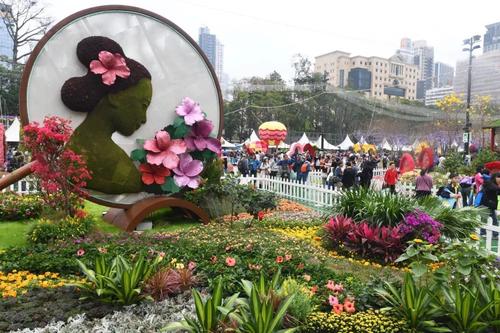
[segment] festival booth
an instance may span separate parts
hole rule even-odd
[[[318,139],[314,142],[313,141],[313,145],[320,149],[325,150],[337,150],[340,149],[336,146],[330,143],[325,139],[324,139],[322,135],[320,135]]]
[[[347,134],[343,142],[340,144],[338,146],[340,150],[347,150],[351,149],[354,145],[354,144]]]
[[[305,133],[303,133],[303,134],[299,140],[298,139],[297,143],[302,145],[311,144],[310,140],[309,139]]]
[[[20,135],[21,125],[19,119],[16,117],[12,123],[9,127],[5,132],[6,142],[8,143],[12,143],[16,144],[19,143],[20,139]]]
[[[111,208],[105,216],[106,220],[127,231],[132,231],[150,213],[163,207],[175,207],[198,217],[205,223],[210,222],[207,212],[183,198],[186,192],[204,185],[204,170],[216,164],[221,148],[220,138],[223,128],[223,99],[215,71],[200,47],[187,33],[167,19],[157,14],[140,8],[117,5],[110,5],[86,9],[71,15],[55,25],[37,44],[26,63],[20,87],[20,113],[23,127],[33,122],[44,123],[46,117],[68,121],[74,130],[65,147],[83,158],[92,176],[85,184],[86,199]],[[0,190],[30,174],[38,161],[33,161],[0,180]]]
[[[379,147],[383,150],[391,151],[393,150],[392,147],[389,143],[387,139],[385,137],[382,141],[382,142]]]
[[[236,149],[237,146],[234,144],[228,141],[222,137],[221,136],[220,142],[221,140],[221,147],[224,149]]]

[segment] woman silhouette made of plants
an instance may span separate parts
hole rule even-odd
[[[68,146],[86,159],[88,168],[92,171],[92,179],[87,183],[87,188],[110,194],[131,193],[141,192],[143,186],[140,173],[127,154],[117,145],[110,138],[115,131],[125,136],[131,136],[146,120],[146,111],[151,101],[152,94],[151,75],[145,67],[132,59],[126,57],[120,45],[111,39],[98,36],[92,36],[79,41],[77,48],[77,56],[80,62],[89,69],[85,76],[71,78],[65,82],[61,89],[61,97],[64,104],[71,110],[88,113],[86,118],[75,130],[69,142]]]

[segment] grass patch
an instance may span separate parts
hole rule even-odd
[[[34,222],[29,220],[21,221],[10,222],[0,221],[0,248],[6,248],[12,246],[21,246],[26,244],[26,234]]]

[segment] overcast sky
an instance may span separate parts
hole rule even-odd
[[[287,79],[292,77],[291,61],[294,54],[300,53],[311,58],[335,50],[341,50],[356,55],[390,57],[398,47],[401,37],[408,37],[414,40],[424,39],[435,48],[435,61],[441,61],[455,66],[456,60],[466,56],[462,50],[462,40],[476,34],[484,35],[485,25],[500,21],[500,1],[496,0],[405,0],[357,0],[331,1],[309,0],[303,1],[293,0],[283,1],[273,0],[119,0],[120,4],[138,6],[157,13],[169,19],[181,27],[197,42],[199,27],[206,25],[225,46],[224,61],[224,70],[233,79],[257,75],[264,76],[276,70]],[[118,3],[118,1],[78,0],[46,0],[48,13],[58,21],[78,10],[93,6]]]

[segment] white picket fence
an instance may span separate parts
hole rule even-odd
[[[338,199],[343,190],[329,189],[318,182],[318,178],[311,177],[305,184],[292,180],[281,179],[277,177],[261,176],[259,177],[240,177],[240,184],[252,184],[258,189],[274,193],[281,197],[304,204],[316,210],[323,211],[331,207]],[[487,224],[477,230],[478,235],[482,233],[485,241],[485,247],[500,256],[499,236],[500,232],[500,227],[492,225],[492,219],[488,218]],[[396,190],[399,195],[410,196],[414,196],[415,192],[415,184],[398,183]],[[373,180],[372,187],[376,189],[380,189],[382,180]],[[433,187],[433,194],[437,192],[437,187]],[[321,174],[319,174],[321,180]]]
[[[24,178],[15,183],[11,184],[8,188],[3,189],[2,192],[11,191],[9,192],[14,192],[20,194],[26,194],[33,193],[38,191],[37,189],[36,182],[33,180],[29,178]]]

